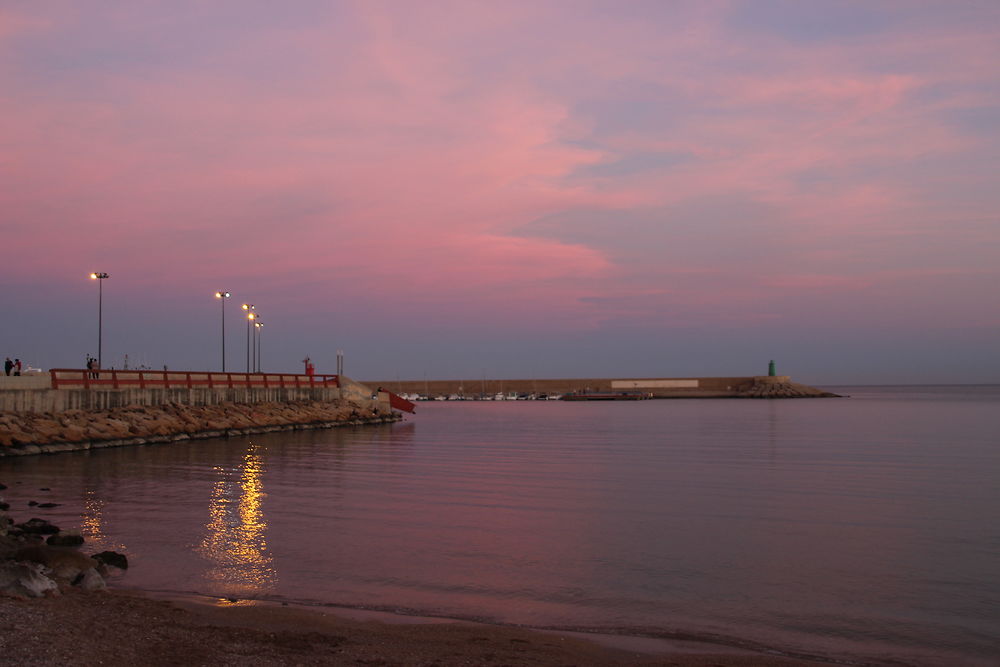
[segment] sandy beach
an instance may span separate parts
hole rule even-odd
[[[5,665],[296,665],[669,665],[696,666],[815,665],[824,664],[690,642],[606,637],[603,643],[570,634],[433,619],[402,617],[394,619],[348,610],[308,609],[267,604],[162,600],[134,592],[109,591],[86,594],[70,589],[63,596],[31,600],[0,598],[0,655]]]

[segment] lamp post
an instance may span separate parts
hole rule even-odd
[[[241,306],[244,311],[247,311],[247,335],[246,358],[246,365],[247,373],[249,373],[251,369],[250,358],[250,333],[251,325],[255,318],[255,305],[245,303]]]
[[[97,280],[99,285],[99,332],[98,355],[98,368],[100,368],[102,364],[102,322],[103,280],[109,278],[109,274],[105,272],[92,272],[89,277],[93,280]]]
[[[262,332],[263,324],[258,319],[254,323],[255,332],[256,362],[256,372],[262,372],[261,363],[261,350]]]
[[[222,372],[226,372],[225,334],[225,310],[224,308],[226,299],[231,298],[231,293],[227,291],[217,291],[214,296],[220,300],[221,308],[222,353]]]

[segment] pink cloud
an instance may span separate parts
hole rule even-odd
[[[0,128],[0,199],[7,242],[44,251],[45,264],[83,267],[113,261],[145,287],[182,281],[193,287],[225,277],[247,282],[262,271],[289,293],[299,281],[322,286],[363,279],[367,296],[391,301],[402,283],[411,302],[442,313],[458,305],[501,321],[511,311],[592,326],[613,317],[660,322],[677,308],[696,318],[721,317],[728,304],[743,315],[780,293],[853,292],[891,279],[870,269],[879,262],[917,262],[913,249],[886,259],[886,243],[914,235],[914,212],[951,209],[904,173],[910,163],[983,151],[975,139],[939,121],[940,110],[997,100],[982,83],[995,80],[987,27],[967,40],[946,26],[917,36],[889,34],[849,44],[768,43],[738,35],[725,26],[726,4],[678,6],[672,23],[623,10],[612,16],[566,11],[558,5],[435,3],[420,5],[358,3],[316,25],[256,29],[182,63],[84,65],[74,86],[37,76],[28,90],[4,101],[4,123]],[[676,233],[671,244],[635,242],[624,251],[612,241],[576,237],[569,222],[563,236],[525,237],[520,230],[541,217],[576,211],[674,210],[684,203],[734,195],[773,210],[773,220],[747,222],[762,233],[743,235],[722,262]],[[0,13],[0,39],[8,50],[14,38],[75,26],[79,13],[57,20],[41,13]],[[650,119],[615,124],[619,85],[649,91]],[[626,175],[597,169],[642,153],[678,153],[688,159]],[[118,35],[148,26],[148,7],[105,12]],[[36,252],[11,256],[3,269],[11,275],[38,270]],[[955,79],[975,90],[937,100],[932,93]],[[33,77],[7,66],[4,82],[16,90]],[[875,66],[893,53],[921,67]],[[925,44],[948,50],[949,59],[927,60]],[[753,268],[775,255],[780,257],[762,278]],[[920,230],[930,244],[947,230]],[[683,222],[664,215],[664,227]]]

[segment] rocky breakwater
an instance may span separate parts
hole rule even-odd
[[[95,411],[71,410],[55,413],[0,413],[0,456],[48,453],[96,448],[233,436],[284,430],[327,428],[339,426],[386,423],[400,420],[400,414],[389,410],[380,410],[374,402],[367,405],[347,400],[328,402],[302,401],[247,404],[225,403],[207,406],[168,404],[157,406],[131,406]]]
[[[43,519],[33,518],[18,524],[6,512],[10,506],[0,498],[0,595],[25,598],[59,595],[71,589],[89,591],[102,590],[107,587],[106,580],[115,572],[123,571],[129,566],[126,557],[119,553],[107,551],[88,555],[81,550],[85,540],[79,533],[62,531],[56,526]],[[0,490],[7,488],[0,483]]]
[[[738,395],[743,398],[808,398],[841,397],[837,394],[833,393],[791,381],[788,376],[763,376],[754,378],[752,383],[740,388]]]

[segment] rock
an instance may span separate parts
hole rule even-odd
[[[104,551],[93,555],[92,558],[97,562],[124,570],[128,568],[128,562],[127,557],[123,554],[111,551]]]
[[[91,592],[99,590],[105,590],[107,585],[103,577],[99,574],[95,568],[91,568],[81,573],[74,581],[73,584],[86,591]]]
[[[56,578],[68,581],[73,581],[83,572],[97,566],[98,561],[86,556],[75,549],[42,545],[34,545],[17,550],[14,555],[14,560],[38,563],[49,569]]]
[[[70,442],[80,442],[88,439],[88,434],[87,430],[80,426],[76,425],[68,425],[63,428],[63,438]]]
[[[6,535],[6,526],[9,525],[10,518],[2,517],[3,521],[0,521],[0,560],[9,559],[17,550],[23,546],[22,542],[14,537],[10,537]]]
[[[34,534],[38,535],[53,534],[60,532],[58,527],[43,519],[33,518],[28,521],[21,524],[16,524],[16,527],[27,534]]]
[[[47,594],[58,594],[58,586],[55,581],[44,574],[44,565],[32,562],[16,562],[9,561],[0,563],[0,594],[18,597],[41,597]]]
[[[61,533],[51,535],[47,538],[46,543],[51,546],[62,547],[76,547],[82,545],[84,542],[84,538],[79,534],[64,532],[59,532]]]

